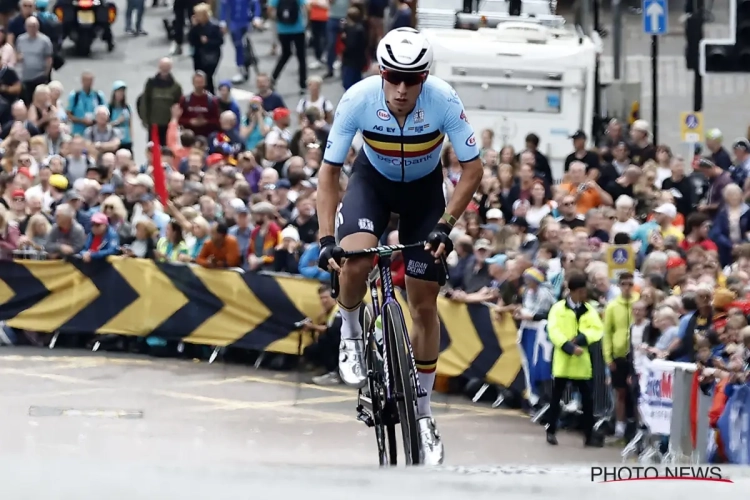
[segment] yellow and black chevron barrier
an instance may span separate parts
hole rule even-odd
[[[246,273],[110,256],[107,261],[84,263],[80,261],[40,261],[24,260],[0,262],[0,319],[13,328],[43,332],[114,334],[137,336],[157,335],[164,338],[199,344],[232,347],[297,355],[300,333],[293,324],[307,317],[316,318],[322,312],[317,292],[319,282],[293,276]],[[517,381],[521,367],[516,342],[516,326],[509,316],[502,322],[497,321],[485,305],[456,303],[440,297],[441,342],[438,374],[447,377],[466,376],[508,386]],[[412,321],[405,300],[401,300],[408,327]]]

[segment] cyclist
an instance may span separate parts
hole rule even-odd
[[[331,257],[336,244],[348,252],[377,246],[393,212],[400,215],[399,230],[400,244],[428,241],[427,247],[404,250],[407,294],[412,321],[411,335],[419,381],[428,394],[416,402],[423,463],[438,464],[443,461],[443,446],[430,410],[430,400],[439,350],[440,327],[437,311],[437,299],[440,287],[445,281],[443,267],[438,258],[449,254],[453,247],[449,234],[456,221],[463,213],[480,183],[483,171],[473,129],[468,123],[460,98],[448,83],[428,74],[433,61],[433,50],[425,36],[412,28],[398,28],[387,33],[376,49],[381,76],[372,76],[355,84],[344,94],[337,108],[319,174],[317,205],[321,238],[320,267],[340,271],[340,294],[338,299],[342,318],[339,370],[342,379],[348,386],[363,387],[366,381],[362,327],[358,320],[358,311],[366,290],[366,281],[373,259],[348,259],[339,267]],[[446,210],[440,153],[446,133],[463,167],[462,175]],[[340,204],[340,171],[352,141],[358,130],[363,134],[364,145],[357,157],[344,197]]]

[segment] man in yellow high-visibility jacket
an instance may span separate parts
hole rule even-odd
[[[586,303],[587,295],[587,280],[584,274],[570,274],[567,285],[569,293],[567,298],[556,303],[549,312],[547,325],[549,338],[554,347],[552,369],[554,384],[548,415],[547,442],[552,445],[557,445],[556,431],[560,412],[560,401],[569,382],[578,389],[581,397],[585,442],[585,446],[602,447],[603,443],[600,437],[593,434],[594,416],[592,386],[591,388],[592,366],[588,346],[601,340],[603,336],[603,324],[596,308]]]

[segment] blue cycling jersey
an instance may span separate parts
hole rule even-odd
[[[459,161],[465,163],[478,158],[479,151],[473,129],[468,123],[462,103],[455,90],[444,80],[430,75],[426,80],[413,111],[408,115],[402,128],[387,107],[380,76],[371,76],[352,86],[343,96],[337,108],[325,151],[324,161],[335,166],[343,165],[353,139],[358,131],[362,132],[364,140],[364,152],[371,165],[389,180],[407,182],[424,177],[433,171],[439,163],[442,144],[447,133]]]

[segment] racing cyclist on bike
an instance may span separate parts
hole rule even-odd
[[[386,34],[376,49],[381,76],[372,76],[357,83],[346,92],[339,103],[318,177],[317,209],[320,227],[320,267],[340,272],[340,294],[338,298],[342,319],[339,369],[342,380],[348,385],[362,388],[366,381],[362,327],[357,314],[366,291],[366,280],[372,265],[372,258],[346,259],[339,267],[331,257],[337,243],[346,252],[376,247],[393,213],[399,214],[399,238],[401,245],[429,241],[425,247],[405,250],[406,284],[409,309],[413,323],[410,329],[419,382],[428,395],[417,400],[417,413],[423,464],[442,464],[444,449],[431,412],[430,401],[439,351],[440,328],[437,307],[438,292],[446,277],[440,258],[448,255],[454,248],[448,234],[470,202],[482,178],[483,170],[474,133],[466,118],[461,100],[449,83],[428,74],[434,59],[432,47],[424,36],[412,28],[398,28]],[[463,167],[462,175],[446,210],[440,155],[446,133]],[[358,155],[343,199],[339,205],[341,167],[357,131],[362,132],[365,143]]]

